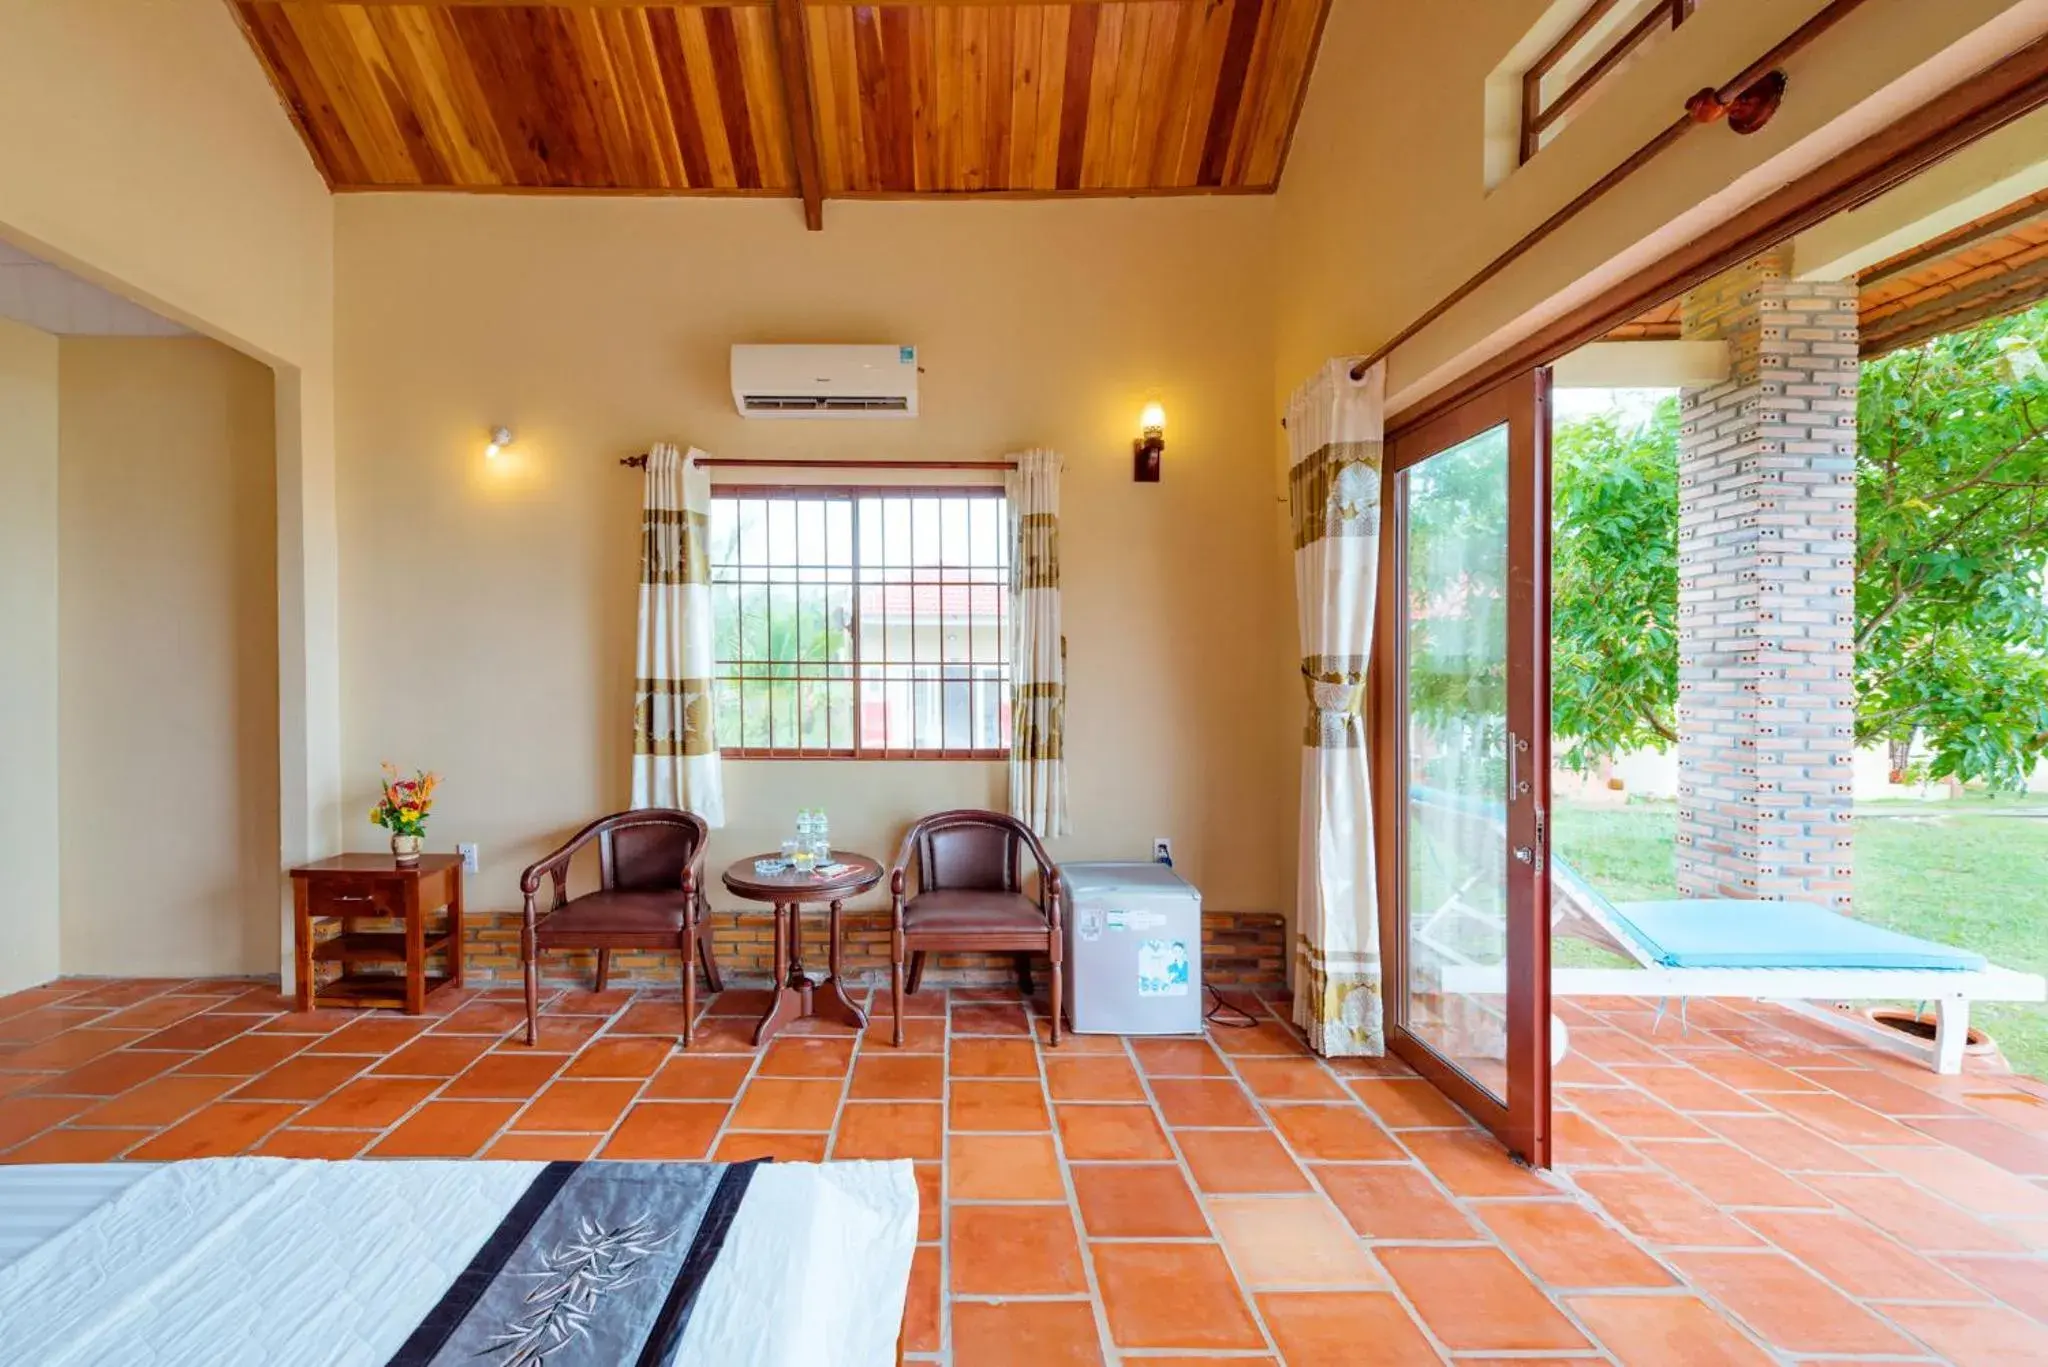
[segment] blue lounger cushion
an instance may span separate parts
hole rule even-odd
[[[1988,966],[1982,955],[1877,927],[1811,903],[1724,899],[1690,899],[1614,904],[1560,856],[1551,861],[1554,889],[1599,908],[1618,932],[1631,937],[1647,960],[1664,967],[1695,968],[1918,969],[1976,971]],[[1410,785],[1411,805],[1454,812],[1498,825],[1504,818],[1504,805],[1421,785]]]
[[[1981,970],[1987,965],[1983,956],[1855,920],[1815,904],[1724,899],[1692,899],[1611,904],[1616,926],[1632,936],[1659,965],[1680,968],[1773,968]]]

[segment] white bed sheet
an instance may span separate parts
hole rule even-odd
[[[169,1367],[291,1363],[382,1366],[475,1251],[540,1165],[519,1163],[349,1162],[230,1159],[180,1163],[0,1167],[0,1324],[7,1324],[12,1362]],[[917,1226],[917,1193],[910,1163],[766,1164],[757,1169],[719,1260],[706,1280],[676,1360],[680,1363],[879,1367],[892,1363]],[[386,1212],[373,1231],[364,1226],[364,1209]]]

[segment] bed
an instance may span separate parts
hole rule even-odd
[[[918,1221],[915,1181],[909,1162],[806,1164],[429,1162],[343,1162],[234,1158],[171,1163],[0,1167],[0,1310],[8,1363],[160,1367],[298,1364],[517,1367],[610,1367],[675,1363],[876,1367],[893,1362]]]

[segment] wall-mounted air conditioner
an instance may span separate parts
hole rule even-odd
[[[917,416],[918,367],[915,347],[894,345],[771,345],[737,344],[731,347],[731,385],[736,408],[748,418],[904,418]]]

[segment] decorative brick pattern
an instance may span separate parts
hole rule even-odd
[[[1680,448],[1679,626],[1680,633],[1678,882],[1687,896],[1808,900],[1847,911],[1850,901],[1858,315],[1855,282],[1804,282],[1793,279],[1789,244],[1746,263],[1687,294],[1682,305],[1682,336],[1730,343],[1731,377],[1721,385],[1683,391]]]
[[[1220,986],[1278,987],[1285,984],[1285,920],[1277,913],[1207,912],[1203,918],[1205,978]],[[772,922],[765,911],[713,911],[714,949],[729,984],[766,983],[772,971]],[[466,972],[471,982],[519,981],[519,912],[472,913],[466,917]],[[889,916],[884,910],[844,914],[842,964],[849,977],[875,985],[887,984],[889,971]],[[926,981],[947,984],[1009,983],[1015,978],[1012,955],[941,954],[928,961]],[[620,984],[670,985],[678,981],[680,961],[675,954],[617,952],[612,957],[612,978]],[[593,955],[554,953],[543,958],[543,978],[552,985],[586,985],[594,972]],[[825,965],[825,912],[805,912],[806,961],[817,970]],[[440,971],[430,960],[429,972]]]

